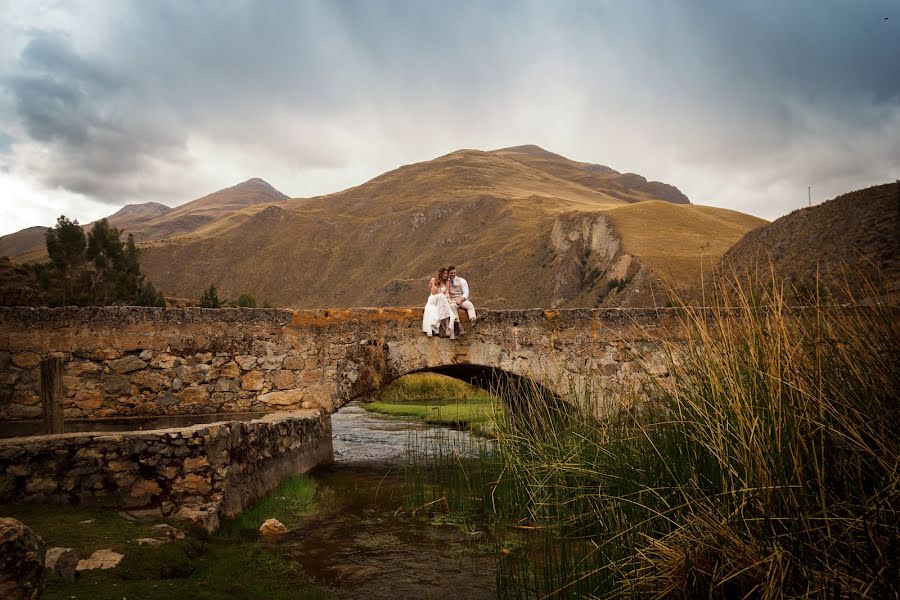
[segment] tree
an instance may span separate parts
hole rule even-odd
[[[208,289],[204,291],[200,298],[200,306],[204,308],[218,308],[221,306],[221,302],[218,297],[216,288],[212,283]]]
[[[131,234],[124,243],[120,238],[121,234],[117,228],[111,227],[105,219],[96,222],[86,237],[78,222],[61,215],[56,226],[47,233],[46,240],[50,261],[32,269],[48,294],[51,304],[103,305],[122,304],[153,306],[165,306],[164,299],[151,283],[146,281],[140,269],[139,251]],[[61,301],[53,292],[60,289]]]
[[[86,243],[84,233],[77,220],[71,220],[62,214],[58,219],[55,227],[47,231],[45,238],[52,268],[58,274],[62,293],[62,305],[65,306],[72,297],[72,285],[84,268]],[[49,279],[46,279],[48,288],[50,284]]]
[[[254,295],[250,293],[243,293],[239,298],[237,304],[239,307],[243,307],[256,308],[256,300]]]

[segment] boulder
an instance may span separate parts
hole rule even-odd
[[[270,518],[263,523],[259,528],[259,533],[264,537],[279,535],[289,532],[289,529],[278,520],[273,518]]]
[[[108,569],[116,567],[125,556],[110,549],[101,549],[94,552],[89,558],[80,560],[75,568],[78,572],[86,570],[103,569]]]
[[[45,558],[45,565],[47,570],[50,574],[58,576],[67,581],[74,581],[76,574],[76,570],[79,560],[77,552],[73,548],[54,547],[47,550]]]
[[[203,505],[199,506],[183,506],[177,511],[173,517],[174,519],[187,522],[193,525],[201,527],[210,533],[214,533],[219,527],[220,522],[217,508],[211,505]]]
[[[154,534],[171,539],[184,539],[185,535],[182,531],[168,524],[161,523],[153,526]]]
[[[139,545],[147,545],[153,547],[161,546],[169,541],[168,539],[146,538],[138,538],[133,541]]]
[[[13,518],[0,518],[0,598],[7,600],[33,600],[39,598],[46,585],[44,564],[45,554],[45,546],[42,539],[27,526]]]

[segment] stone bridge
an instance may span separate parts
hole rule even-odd
[[[476,325],[455,340],[426,337],[420,330],[422,311],[418,308],[389,308],[318,310],[103,307],[77,308],[0,308],[0,420],[40,418],[39,365],[42,358],[55,355],[64,357],[65,417],[87,418],[290,410],[316,408],[330,412],[408,373],[431,371],[482,384],[503,376],[529,379],[560,395],[590,385],[602,391],[597,397],[602,404],[604,386],[639,385],[637,356],[651,365],[651,372],[665,375],[665,348],[660,339],[673,330],[678,318],[673,309],[600,309],[483,311]]]

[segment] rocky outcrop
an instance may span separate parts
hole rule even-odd
[[[27,526],[15,519],[2,517],[0,521],[0,598],[7,600],[37,600],[46,586],[44,563],[46,550],[43,540]]]
[[[577,213],[559,216],[554,223],[549,236],[549,245],[552,255],[553,308],[566,304],[597,306],[614,306],[631,302],[631,295],[619,293],[641,272],[641,264],[634,256],[624,251],[621,240],[608,218],[602,215]]]

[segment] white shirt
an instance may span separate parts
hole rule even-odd
[[[452,285],[459,285],[462,289],[462,301],[468,300],[469,296],[469,288],[467,282],[464,278],[458,276],[448,282]]]

